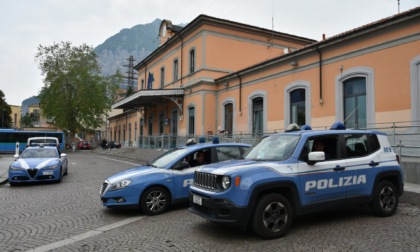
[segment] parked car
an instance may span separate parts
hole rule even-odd
[[[58,138],[54,137],[30,137],[32,138],[28,138],[27,142],[27,146],[25,147],[34,146],[41,144],[41,143],[45,145],[54,145],[58,148],[60,148],[60,144]]]
[[[77,148],[77,149],[82,150],[88,150],[92,149],[92,146],[90,142],[86,141],[80,141],[79,143],[78,141]]]
[[[16,160],[10,165],[8,173],[8,180],[11,186],[13,186],[19,183],[39,182],[46,181],[54,181],[61,182],[63,176],[68,174],[68,162],[67,155],[64,153],[59,154],[59,149],[55,146],[45,146],[41,143],[40,145],[27,147],[21,154],[20,156],[16,155]]]
[[[311,130],[300,130],[296,126],[288,132],[274,134],[263,138],[250,150],[244,159],[203,166],[196,170],[193,183],[190,187],[190,211],[206,219],[214,222],[243,228],[251,227],[257,235],[268,240],[284,236],[292,224],[294,218],[306,214],[356,205],[368,205],[376,216],[386,217],[393,215],[397,209],[399,198],[403,193],[403,176],[398,157],[392,148],[385,133],[365,130],[346,130],[343,123],[335,123],[330,130],[315,131]]]
[[[197,144],[193,143],[184,147],[177,148],[170,150],[143,166],[136,167],[116,174],[106,179],[100,189],[100,196],[104,206],[110,208],[133,208],[140,209],[145,213],[149,215],[161,214],[167,210],[170,204],[183,201],[188,201],[189,187],[193,180],[194,171],[200,166],[195,166],[200,158],[199,155],[203,155],[204,160],[200,164],[208,164],[233,159],[241,159],[250,147],[248,144],[230,143],[209,143]]]

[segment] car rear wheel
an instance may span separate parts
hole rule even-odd
[[[169,195],[167,191],[163,188],[161,187],[151,187],[146,190],[143,194],[140,201],[140,207],[143,212],[148,215],[155,215],[160,214],[164,212],[168,209],[169,203]]]
[[[291,206],[288,200],[283,196],[279,194],[268,194],[261,198],[256,206],[251,223],[252,228],[257,235],[265,239],[271,239],[278,238],[284,236],[290,227],[292,223],[293,218],[293,214]]]
[[[386,217],[390,216],[394,214],[398,206],[399,198],[397,190],[394,184],[389,181],[385,180],[378,183],[378,185],[374,191],[374,197],[370,207],[374,214],[381,217]]]

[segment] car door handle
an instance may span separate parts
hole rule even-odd
[[[379,162],[374,162],[373,160],[369,163],[370,164],[368,165],[373,167],[374,166],[378,166],[379,164]]]
[[[345,167],[344,166],[340,166],[338,165],[332,170],[337,171],[341,171],[345,169]]]

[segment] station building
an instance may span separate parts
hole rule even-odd
[[[112,109],[122,109],[122,113],[110,117],[107,132],[108,139],[128,145],[150,148],[172,147],[185,142],[185,138],[217,135],[231,139],[248,138],[253,139],[264,134],[282,131],[290,124],[310,125],[314,128],[326,128],[338,121],[344,122],[347,128],[388,128],[398,122],[406,127],[419,124],[420,118],[420,7],[329,37],[325,36],[319,41],[208,16],[202,14],[184,27],[175,26],[168,20],[163,20],[160,26],[160,47],[134,67],[138,74],[138,91],[114,104]]]

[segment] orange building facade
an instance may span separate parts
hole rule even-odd
[[[183,28],[173,26],[169,20],[162,21],[160,28],[161,46],[135,67],[138,72],[138,91],[113,105],[113,109],[124,109],[124,113],[109,118],[108,139],[122,143],[144,147],[162,145],[166,141],[172,146],[179,144],[179,138],[223,133],[228,136],[258,136],[262,134],[284,130],[290,123],[307,124],[315,128],[324,128],[336,121],[344,121],[348,128],[374,128],[379,125],[394,122],[418,123],[420,118],[420,7],[320,41],[315,41],[305,38],[202,15]]]

